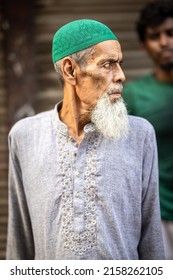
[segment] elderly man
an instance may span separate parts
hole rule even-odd
[[[24,119],[15,124],[9,135],[10,162],[9,171],[9,218],[7,252],[7,259],[157,259],[164,259],[163,247],[160,222],[160,215],[157,179],[157,157],[155,135],[152,127],[146,120],[136,117],[128,116],[121,96],[122,82],[126,79],[121,68],[122,52],[118,39],[108,27],[97,21],[84,19],[71,22],[59,29],[54,36],[52,53],[54,65],[63,86],[64,94],[63,101],[56,105],[54,110]]]

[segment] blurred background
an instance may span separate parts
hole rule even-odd
[[[8,204],[7,194],[8,188],[7,184],[8,172],[8,155],[7,136],[10,128],[16,121],[22,118],[33,115],[39,112],[52,109],[57,102],[62,98],[62,92],[57,80],[51,58],[51,44],[53,36],[57,29],[69,21],[82,18],[86,18],[98,20],[109,26],[116,34],[121,44],[124,56],[123,69],[125,73],[127,82],[151,71],[151,62],[147,56],[140,47],[135,30],[135,24],[138,17],[138,13],[141,8],[147,1],[145,0],[38,0],[0,0],[0,259],[5,259],[6,236],[7,228]]]

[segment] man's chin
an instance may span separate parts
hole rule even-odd
[[[118,94],[118,93],[114,94],[111,94],[109,97],[110,103],[113,104],[121,99],[121,93]]]
[[[160,66],[162,69],[163,70],[166,72],[172,72],[173,70],[173,62],[166,62],[168,63],[162,64]]]
[[[115,102],[116,103],[111,104],[108,96],[105,95],[105,97],[103,97],[98,101],[97,106],[93,110],[91,114],[91,119],[92,121],[95,125],[97,130],[106,138],[110,140],[118,141],[121,137],[129,135],[128,134],[128,120],[127,111],[124,103],[122,98],[121,98]]]

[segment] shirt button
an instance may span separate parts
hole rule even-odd
[[[79,177],[80,176],[80,172],[78,171],[76,171],[76,177]]]
[[[75,195],[75,197],[79,197],[80,199],[81,195],[80,192],[76,192]]]

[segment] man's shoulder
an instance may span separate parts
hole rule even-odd
[[[131,131],[135,131],[137,134],[140,133],[144,134],[148,132],[153,133],[154,131],[154,129],[151,123],[147,120],[141,117],[130,115],[128,115],[130,129]]]
[[[41,129],[49,123],[51,118],[52,110],[50,110],[48,111],[43,112],[36,114],[36,115],[24,118],[16,122],[12,127],[9,133],[9,135],[17,134],[20,133],[24,133],[28,131],[36,130],[40,130]]]

